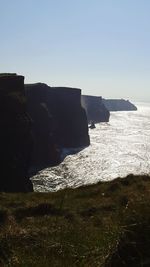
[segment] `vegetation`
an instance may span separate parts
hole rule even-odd
[[[0,77],[6,76],[4,77],[8,76],[6,77],[11,76],[16,76],[16,73],[0,73]]]
[[[66,267],[74,266],[91,267],[99,267],[145,266],[150,267],[150,177],[146,176],[136,176],[130,175],[124,179],[117,179],[111,182],[104,183],[100,183],[76,189],[68,189],[52,193],[44,193],[12,194],[0,193],[0,266],[23,267],[53,267],[57,266]]]

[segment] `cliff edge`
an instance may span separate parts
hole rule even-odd
[[[45,84],[41,83],[35,84],[27,84],[25,87],[26,91],[28,111],[33,121],[34,150],[33,152],[32,159],[33,166],[41,168],[45,166],[57,165],[60,161],[61,155],[61,151],[63,147],[72,148],[86,146],[90,143],[89,139],[87,119],[85,111],[81,105],[81,91],[80,89],[64,87],[51,87]]]
[[[137,107],[132,103],[128,100],[120,99],[102,99],[103,102],[106,108],[110,111],[136,111],[137,109]]]
[[[109,120],[110,114],[108,110],[105,106],[102,100],[102,97],[96,96],[82,95],[81,100],[82,105],[84,108],[86,112],[88,120],[88,123],[94,122],[95,123],[104,122],[108,122]]]
[[[26,101],[24,93],[24,77],[19,75],[13,74],[0,74],[0,120],[1,124],[0,139],[0,167],[1,171],[0,180],[0,191],[9,192],[26,192],[33,191],[32,184],[28,176],[28,171],[30,162],[30,158],[32,146],[31,125],[31,120],[26,110]]]

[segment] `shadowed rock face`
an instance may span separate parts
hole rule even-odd
[[[110,114],[109,112],[103,103],[101,97],[93,96],[84,95],[81,97],[82,101],[82,105],[84,108],[86,112],[88,120],[88,123],[91,123],[91,121],[95,123],[104,122],[108,122],[109,120]]]
[[[85,146],[89,145],[89,139],[87,121],[86,114],[84,110],[81,106],[81,90],[72,88],[58,87],[50,87],[45,84],[40,83],[36,84],[32,84],[26,85],[26,91],[28,106],[28,111],[32,118],[33,122],[33,130],[35,143],[35,147],[33,155],[33,165],[36,166],[41,167],[45,165],[49,166],[54,165],[60,162],[60,151],[62,147],[76,147]]]
[[[54,119],[51,114],[48,107],[49,89],[49,87],[45,84],[38,83],[36,84],[31,84],[25,85],[27,100],[27,108],[30,115],[32,119],[32,130],[33,134],[34,146],[32,156],[32,168],[35,169],[41,169],[47,166],[55,165],[59,163],[60,161],[60,154],[59,149],[57,145],[55,134],[55,128]],[[53,98],[53,94],[51,91],[51,98]],[[53,105],[55,104],[52,101]]]
[[[102,99],[103,102],[106,107],[109,111],[132,111],[137,110],[137,107],[129,101],[128,100],[120,99]]]
[[[31,120],[28,115],[26,111],[25,97],[24,92],[24,77],[13,74],[0,74],[0,121],[1,125],[0,138],[0,167],[1,171],[0,180],[0,191],[9,192],[28,192],[33,190],[31,182],[28,177],[28,171],[30,160],[30,156],[32,147],[31,126]]]
[[[73,88],[57,87],[53,87],[53,89],[55,96],[55,100],[57,104],[57,110],[55,107],[55,113],[56,119],[58,123],[57,134],[57,141],[61,147],[77,147],[90,145],[89,144],[88,125],[87,120],[86,113],[82,106],[81,105],[81,91],[82,90]]]

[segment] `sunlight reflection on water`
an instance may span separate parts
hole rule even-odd
[[[75,187],[100,181],[106,181],[114,179],[118,177],[124,177],[130,173],[137,174],[150,174],[150,105],[138,106],[138,111],[122,112],[112,112],[110,118],[110,123],[105,123],[97,124],[95,129],[90,130],[91,145],[78,153],[72,155],[68,155],[59,166],[45,169],[40,172],[32,179],[35,191],[55,191],[66,187]]]

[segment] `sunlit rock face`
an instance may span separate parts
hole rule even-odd
[[[128,100],[120,99],[102,99],[103,102],[106,107],[109,111],[132,111],[137,110],[137,107],[132,103]]]
[[[88,120],[88,123],[94,122],[95,123],[104,122],[108,122],[109,120],[110,114],[108,110],[105,106],[102,101],[102,97],[95,96],[83,95],[81,98],[82,105],[84,108],[86,112]]]
[[[26,101],[24,91],[24,77],[13,74],[0,74],[0,121],[1,125],[0,138],[0,167],[1,171],[0,182],[0,191],[9,192],[26,192],[33,191],[32,184],[28,177],[28,171],[30,162],[30,158],[32,147],[31,122],[29,116],[26,111]]]
[[[49,87],[48,85],[40,83],[35,84],[30,84],[26,85],[26,93],[27,99],[28,111],[33,121],[34,149],[32,160],[34,167],[42,168],[47,165],[55,165],[60,162],[61,154],[61,149],[64,147],[76,147],[85,146],[89,145],[89,140],[87,119],[85,111],[81,106],[81,90],[72,88],[60,87]]]

